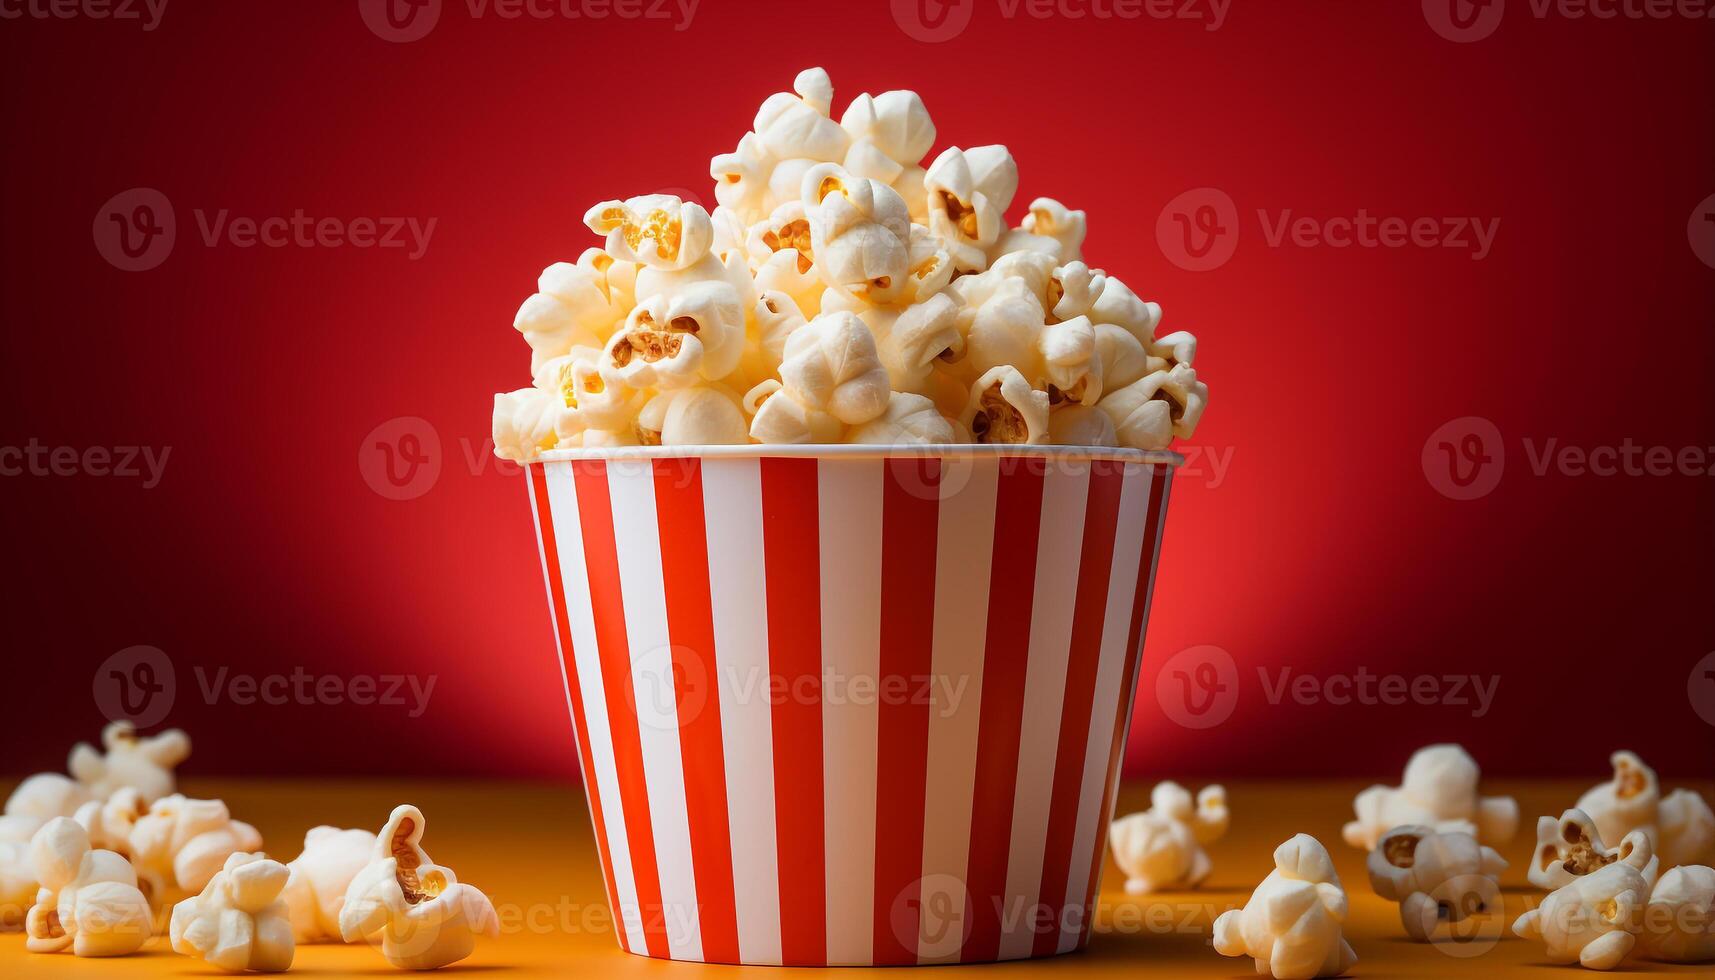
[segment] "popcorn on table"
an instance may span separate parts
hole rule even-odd
[[[1467,918],[1503,908],[1498,876],[1509,866],[1496,850],[1479,844],[1475,837],[1463,832],[1442,833],[1425,826],[1403,826],[1388,831],[1368,857],[1368,871],[1373,889],[1382,898],[1400,903],[1401,921],[1410,939],[1426,942],[1440,922],[1457,923]]]
[[[374,844],[367,863],[356,875],[347,889],[339,916],[340,933],[346,942],[365,940],[378,944],[383,956],[393,966],[405,969],[436,969],[464,959],[473,951],[475,934],[498,936],[498,917],[488,897],[472,886],[458,881],[451,869],[435,864],[420,846],[426,823],[420,811],[412,805],[396,806]]]
[[[1221,838],[1229,826],[1229,814],[1223,787],[1207,786],[1195,797],[1183,787],[1171,781],[1158,784],[1151,792],[1151,809],[1115,820],[1110,827],[1109,839],[1117,865],[1127,874],[1126,893],[1138,895],[1174,888],[1194,888],[1207,878],[1213,866],[1203,846]]]
[[[1589,816],[1603,839],[1619,840],[1635,830],[1647,835],[1664,868],[1715,861],[1715,813],[1704,799],[1694,791],[1679,788],[1663,797],[1656,773],[1631,751],[1618,751],[1611,758],[1614,778],[1587,791],[1575,806]]]
[[[30,844],[32,864],[40,889],[26,919],[26,949],[36,953],[55,953],[69,950],[78,957],[120,956],[136,952],[152,935],[151,911],[130,861],[113,851],[92,849],[87,834],[74,819],[58,816],[40,828]]]
[[[1539,907],[1526,913],[1515,922],[1512,930],[1522,938],[1543,943],[1550,962],[1561,965],[1578,964],[1590,969],[1607,970],[1616,967],[1633,951],[1644,928],[1644,915],[1651,891],[1642,871],[1654,857],[1647,838],[1640,834],[1631,838],[1635,845],[1625,857],[1572,881],[1549,895]]]
[[[1679,963],[1701,963],[1715,961],[1715,869],[1705,866],[1689,865],[1674,868],[1663,875],[1652,891],[1645,919],[1646,926],[1642,938],[1645,955],[1653,959]]]
[[[261,851],[263,839],[252,825],[232,819],[225,803],[219,800],[198,800],[175,794],[156,801],[146,814],[136,819],[130,834],[131,860],[151,901],[162,906],[202,891],[233,853]]]
[[[1225,911],[1214,922],[1213,947],[1224,956],[1253,958],[1257,974],[1288,980],[1338,976],[1350,970],[1358,958],[1341,931],[1348,914],[1348,900],[1326,848],[1317,840],[1301,833],[1280,845],[1274,853],[1275,870],[1258,886],[1244,908]]]
[[[303,944],[342,941],[339,915],[352,880],[368,865],[376,842],[376,834],[366,830],[318,826],[307,832],[302,853],[287,866],[290,875],[283,893],[296,942]]]
[[[1465,831],[1488,845],[1506,844],[1515,836],[1519,818],[1517,802],[1509,797],[1483,797],[1479,795],[1480,771],[1474,759],[1459,745],[1445,744],[1425,747],[1411,756],[1400,787],[1373,786],[1361,792],[1353,802],[1357,819],[1344,825],[1343,836],[1348,845],[1373,851],[1384,834],[1397,826],[1418,825],[1445,832]]]
[[[772,443],[911,445],[994,443],[1161,449],[1194,434],[1209,396],[1193,365],[1197,340],[1183,330],[1157,337],[1161,309],[1082,256],[1088,217],[1047,196],[1031,200],[1017,227],[1007,225],[1021,180],[1014,157],[1003,144],[944,148],[925,166],[938,134],[922,99],[909,90],[858,95],[835,121],[833,82],[814,67],[765,101],[735,148],[710,159],[716,209],[660,193],[601,202],[584,216],[603,244],[545,269],[513,321],[531,350],[531,386],[495,396],[492,432],[497,456],[525,462],[555,448]]]
[[[1601,832],[1592,819],[1580,809],[1568,809],[1558,820],[1545,816],[1538,819],[1536,853],[1526,874],[1530,883],[1546,891],[1554,891],[1583,876],[1624,859],[1648,836],[1641,831],[1632,831],[1613,848],[1605,847]],[[1659,877],[1660,855],[1656,853],[1640,871],[1647,883],[1653,886]]]
[[[260,854],[232,853],[199,894],[175,904],[168,929],[173,950],[228,972],[281,972],[290,968],[296,952],[293,931],[282,894],[290,874],[285,866]]]

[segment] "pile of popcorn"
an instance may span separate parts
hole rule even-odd
[[[141,739],[128,723],[116,722],[103,731],[105,753],[82,743],[72,751],[69,776],[49,772],[29,777],[10,795],[0,820],[0,932],[22,930],[28,951],[104,958],[132,954],[164,931],[173,950],[228,972],[283,972],[291,967],[299,943],[370,942],[396,968],[422,970],[451,965],[472,953],[476,934],[497,935],[499,922],[491,902],[475,887],[458,882],[451,869],[433,863],[421,847],[425,819],[414,805],[397,806],[380,833],[323,826],[309,830],[301,855],[287,865],[266,856],[257,829],[232,817],[223,801],[191,799],[175,792],[175,767],[190,754],[190,740],[178,729]]]
[[[859,94],[836,123],[828,73],[816,67],[798,74],[793,92],[769,96],[735,150],[712,158],[716,209],[662,194],[607,201],[589,210],[584,223],[606,243],[546,268],[514,321],[532,350],[533,386],[496,396],[492,431],[497,455],[525,462],[553,448],[647,445],[1009,443],[1160,449],[1193,433],[1208,400],[1192,365],[1197,341],[1187,332],[1156,335],[1162,312],[1117,278],[1084,263],[1085,215],[1046,197],[1033,200],[1017,228],[1006,223],[1018,186],[1018,169],[1006,146],[948,147],[923,168],[937,131],[917,93]]]
[[[1541,816],[1525,880],[1546,895],[1512,923],[1515,935],[1541,945],[1548,962],[1607,971],[1637,956],[1668,963],[1715,963],[1715,812],[1697,793],[1683,788],[1663,795],[1656,775],[1634,752],[1614,753],[1612,780],[1592,788],[1558,818]],[[1497,849],[1512,842],[1519,825],[1519,807],[1513,798],[1480,795],[1480,767],[1464,748],[1447,744],[1427,746],[1411,756],[1400,787],[1372,786],[1354,800],[1355,819],[1342,829],[1346,843],[1368,852],[1366,870],[1375,895],[1398,905],[1404,933],[1413,941],[1464,944],[1474,936],[1470,926],[1437,938],[1442,928],[1507,911],[1499,878],[1510,866]],[[1350,901],[1327,849],[1315,837],[1299,833],[1279,846],[1273,856],[1274,868],[1243,907],[1223,912],[1213,924],[1212,946],[1221,955],[1252,958],[1258,974],[1286,980],[1344,975],[1358,960],[1344,933]],[[1230,820],[1225,789],[1211,785],[1195,796],[1174,782],[1156,786],[1149,810],[1114,820],[1109,842],[1131,895],[1196,888],[1213,870],[1204,847],[1224,835]]]

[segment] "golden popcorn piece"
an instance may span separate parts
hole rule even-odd
[[[199,894],[178,903],[173,910],[168,931],[173,950],[227,972],[282,972],[289,969],[295,956],[296,941],[283,894],[291,873],[285,865],[259,854],[234,853]]]
[[[941,153],[926,171],[925,180],[928,202],[929,229],[947,243],[951,256],[959,269],[979,272],[989,267],[988,251],[1006,230],[1004,216],[1017,190],[1019,172],[1006,146],[990,145],[963,150],[952,146]]]
[[[692,266],[708,255],[713,241],[713,225],[708,213],[701,205],[685,202],[675,196],[658,194],[604,202],[587,211],[583,222],[593,232],[606,236],[605,251],[615,259],[634,262],[652,269],[675,271]]]
[[[1319,840],[1301,833],[1279,846],[1274,853],[1275,870],[1258,886],[1244,908],[1223,912],[1214,922],[1213,947],[1223,956],[1252,958],[1258,975],[1280,978],[1313,978],[1341,976],[1357,962],[1356,954],[1341,933],[1348,914],[1348,899],[1329,855]]]
[[[1643,831],[1667,867],[1715,860],[1715,813],[1699,794],[1682,788],[1663,796],[1656,773],[1634,752],[1620,751],[1612,754],[1613,777],[1583,794],[1575,805],[1593,820],[1603,840],[1620,839],[1634,831]]]
[[[1046,443],[1049,423],[1049,402],[1047,393],[1036,389],[1013,367],[995,367],[982,375],[972,387],[970,399],[961,421],[979,444],[1041,444]]]
[[[352,879],[339,914],[340,933],[346,942],[365,940],[377,946],[391,965],[404,969],[437,969],[468,957],[473,952],[475,935],[498,936],[498,919],[491,901],[475,887],[459,882],[451,869],[434,863],[420,845],[426,823],[419,809],[407,804],[395,808],[376,840],[369,863]]]
[[[911,228],[908,210],[902,198],[883,182],[851,175],[835,164],[822,164],[810,169],[803,177],[802,202],[810,230],[816,272],[828,287],[846,292],[874,306],[894,303],[906,287],[910,269]]]
[[[1616,967],[1634,950],[1644,923],[1643,915],[1651,890],[1641,871],[1654,857],[1647,838],[1642,833],[1633,838],[1635,845],[1623,859],[1575,879],[1548,896],[1540,906],[1525,913],[1514,923],[1513,932],[1522,938],[1544,944],[1549,962],[1564,965],[1577,963],[1589,969],[1606,970]]]
[[[1467,918],[1503,908],[1499,876],[1509,865],[1494,849],[1481,845],[1472,835],[1462,832],[1442,833],[1425,826],[1406,826],[1391,829],[1370,854],[1367,866],[1373,889],[1381,898],[1400,903],[1401,922],[1411,940],[1427,942],[1440,922],[1457,923]]]

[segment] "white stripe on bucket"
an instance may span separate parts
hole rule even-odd
[[[988,602],[988,575],[974,572],[991,567],[999,469],[997,459],[944,459],[938,525],[932,669],[940,684],[964,685],[957,710],[933,712],[929,723],[923,849],[923,883],[920,908],[919,961],[925,963],[958,961],[968,921],[965,915],[967,860],[976,769]]]
[[[676,695],[651,463],[646,461],[614,461],[606,465],[631,664],[631,673],[669,952],[674,958],[701,959],[702,949],[677,714]]]
[[[701,462],[712,611],[725,762],[738,938],[741,958],[748,963],[781,964],[782,954],[769,673],[769,660],[759,462],[755,459],[708,459]]]
[[[1122,695],[1121,675],[1126,657],[1133,608],[1137,597],[1138,576],[1148,514],[1151,475],[1148,467],[1127,465],[1116,523],[1116,541],[1104,618],[1093,707],[1082,772],[1082,785],[1065,895],[1068,904],[1082,903],[1087,892],[1095,850],[1105,847],[1105,828],[1098,814],[1106,786],[1108,755]],[[1071,952],[1082,938],[1082,922],[1070,920],[1061,935],[1058,952]]]
[[[1089,463],[1067,461],[1048,466],[1043,489],[1023,716],[1021,722],[1017,776],[999,954],[1003,958],[1027,957],[1032,953],[1055,768],[1068,667],[1090,477]]]
[[[883,463],[881,459],[822,461],[819,465],[818,493],[823,683],[822,694],[826,886],[827,959],[830,964],[868,964],[873,961],[876,810],[879,709],[873,694],[878,691],[880,667]]]
[[[631,858],[603,683],[572,466],[569,462],[544,464],[554,532],[559,549],[560,571],[567,607],[573,659],[578,673],[590,745],[593,774],[603,806],[604,821],[619,913],[630,949],[641,952],[647,949]]]

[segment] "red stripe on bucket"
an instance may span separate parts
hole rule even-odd
[[[769,656],[772,677],[785,683],[772,708],[781,935],[784,966],[826,964],[826,893],[824,771],[820,693],[822,668],[819,525],[818,514],[818,465],[815,459],[765,458],[760,461]]]
[[[1004,909],[1030,637],[1039,531],[1046,464],[1042,458],[1017,457],[1000,460],[984,660],[984,672],[966,886],[973,920],[961,953],[963,962],[990,961],[998,957],[1002,915],[1024,912]]]
[[[1100,654],[1105,608],[1110,587],[1116,526],[1123,487],[1123,465],[1101,460],[1092,462],[1068,664],[1038,903],[1057,917],[1064,915],[1067,880],[1075,834]],[[1033,955],[1046,956],[1056,954],[1062,931],[1058,928],[1040,930],[1034,941]]]
[[[582,460],[572,463],[590,587],[592,612],[602,670],[602,681],[612,733],[615,762],[647,950],[651,957],[667,957],[668,943],[646,782],[624,610],[606,465],[603,461]]]
[[[1099,821],[1092,865],[1085,900],[1085,919],[1083,927],[1083,941],[1087,943],[1095,922],[1102,864],[1106,852],[1107,828],[1111,822],[1123,749],[1130,725],[1143,639],[1148,598],[1153,586],[1156,551],[1161,530],[1166,483],[1169,470],[1156,464],[1150,477],[1150,493],[1133,610],[1128,634],[1127,657],[1121,677],[1120,701],[1109,754],[1109,773],[1105,784],[1103,801],[1096,817]]]
[[[590,746],[590,738],[575,663],[552,508],[548,491],[545,464],[533,464],[528,467],[531,492],[537,507],[537,522],[561,657],[561,664],[568,692],[581,768],[586,786],[594,833],[610,908],[617,907],[617,891],[611,862],[604,814],[595,776]],[[630,944],[625,928],[615,929],[621,947],[630,952]]]
[[[939,459],[888,459],[883,484],[883,519],[880,645],[880,683],[898,685],[903,696],[881,698],[878,710],[878,742],[873,955],[875,965],[916,965],[930,711],[937,706],[917,697],[933,669],[933,631],[924,625],[934,623],[940,470]]]
[[[704,961],[735,963],[739,960],[733,869],[715,644],[700,461],[695,459],[659,459],[652,463],[665,599],[672,656],[686,801]]]

